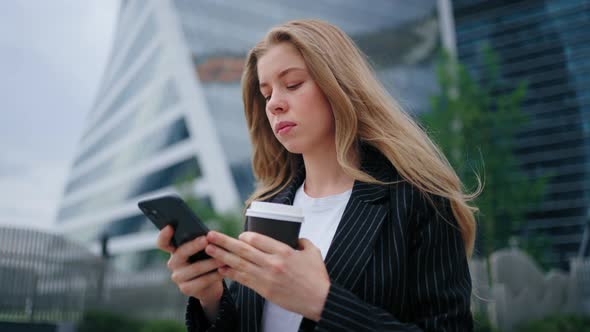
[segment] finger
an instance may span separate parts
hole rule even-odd
[[[168,263],[168,268],[174,270],[181,266],[188,265],[188,258],[193,255],[200,251],[204,250],[208,242],[204,236],[200,236],[195,239],[184,244],[178,248],[176,250],[170,259]]]
[[[192,296],[201,297],[197,295],[206,293],[206,289],[215,283],[220,282],[224,277],[216,271],[204,275],[198,278],[187,281],[182,283],[178,285],[178,287],[182,293],[188,296]]]
[[[285,257],[289,255],[294,252],[294,249],[284,243],[262,234],[254,232],[244,232],[238,236],[240,240],[247,243],[253,247],[261,251],[266,253],[279,255]]]
[[[205,249],[207,254],[228,266],[240,271],[245,271],[249,273],[258,273],[262,270],[254,263],[250,261],[245,258],[235,254],[213,244],[209,244]]]
[[[172,273],[171,278],[174,283],[179,284],[196,278],[215,270],[225,264],[215,259],[207,259],[205,260],[199,261],[192,264],[181,267],[176,270]]]
[[[157,247],[160,249],[169,253],[173,253],[177,249],[171,244],[171,240],[174,233],[174,230],[172,226],[168,225],[162,229],[159,233],[157,240]]]
[[[245,242],[235,239],[221,233],[210,231],[207,235],[207,240],[218,248],[220,247],[224,249],[224,251],[232,254],[240,258],[242,258],[257,265],[264,265],[268,261],[266,256],[264,253]],[[222,253],[222,257],[230,257],[235,265],[236,263],[236,258],[225,255]],[[215,251],[215,248],[211,249]]]
[[[300,250],[306,250],[310,249],[317,248],[311,241],[305,238],[300,238],[298,241],[298,243]]]
[[[252,282],[252,275],[232,268],[228,266],[218,268],[218,273],[223,277],[228,278],[237,282],[249,288],[254,289],[254,285]]]

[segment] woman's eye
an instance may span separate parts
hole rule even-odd
[[[270,99],[272,97],[269,95],[270,96],[264,97],[264,98],[267,103]]]
[[[299,84],[295,84],[287,86],[288,89],[292,90],[296,89],[300,86],[301,86],[302,83],[297,83]]]

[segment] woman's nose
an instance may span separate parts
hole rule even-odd
[[[267,107],[270,112],[275,113],[280,113],[286,111],[288,107],[286,102],[283,97],[277,94],[273,94],[267,103]]]

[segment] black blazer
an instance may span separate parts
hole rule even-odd
[[[430,196],[437,206],[436,210],[422,193],[405,181],[387,186],[371,184],[355,181],[352,193],[325,259],[325,263],[331,280],[331,286],[319,323],[303,318],[299,331],[473,331],[473,322],[470,310],[471,280],[462,237],[447,200],[440,197]],[[212,325],[206,318],[198,300],[194,298],[189,298],[186,317],[188,331],[260,331],[264,299],[252,290],[234,281],[228,290],[225,284],[218,317]],[[382,154],[371,148],[364,147],[362,155],[362,169],[378,179],[389,182],[402,180],[398,173]],[[305,178],[305,171],[301,165],[292,183],[269,201],[292,205],[295,194]]]

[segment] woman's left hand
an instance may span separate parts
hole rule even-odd
[[[220,274],[252,289],[269,301],[290,311],[298,313],[307,318],[315,321],[319,321],[330,287],[330,280],[320,250],[310,241],[306,239],[299,239],[299,250],[295,250],[287,245],[262,234],[251,232],[243,232],[237,240],[218,232],[210,231],[207,236],[209,244],[206,248],[206,253],[227,265],[217,269]]]

